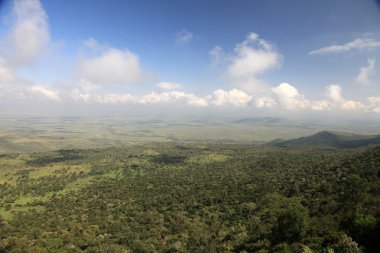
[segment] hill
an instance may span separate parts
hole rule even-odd
[[[271,117],[262,117],[258,118],[244,118],[232,121],[232,123],[237,124],[275,124],[284,123],[288,123],[288,120],[283,119],[279,118]]]
[[[323,147],[344,148],[355,148],[364,147],[372,145],[376,145],[380,144],[380,135],[360,135],[348,133],[336,132],[327,131],[323,131],[312,135],[289,140],[281,140],[277,139],[270,142],[267,144],[274,146],[298,146],[302,147],[307,146]]]

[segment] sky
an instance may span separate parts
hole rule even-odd
[[[327,0],[315,1],[293,0],[230,0],[165,0],[159,1],[149,0],[70,0],[66,1],[46,0],[0,0],[0,113],[63,113],[70,114],[96,112],[111,110],[122,113],[129,110],[144,111],[153,114],[157,111],[196,112],[211,112],[216,115],[230,114],[265,115],[335,115],[380,117],[380,2],[376,0]]]

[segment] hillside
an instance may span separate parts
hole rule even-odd
[[[372,145],[376,145],[380,144],[380,135],[360,135],[348,133],[334,132],[327,131],[323,131],[312,135],[289,140],[285,140],[277,139],[270,142],[267,144],[274,146],[295,146],[304,147],[308,146],[321,147],[344,148],[355,148],[364,147]]]
[[[0,252],[194,252],[319,252],[360,252],[358,246],[366,252],[376,252],[379,239],[380,204],[379,193],[380,146],[363,150],[348,150],[295,147],[291,149],[243,144],[170,144],[161,143],[101,149],[81,150],[63,150],[42,153],[0,154]]]

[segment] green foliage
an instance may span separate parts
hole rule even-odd
[[[378,243],[380,239],[379,226],[378,222],[374,216],[370,215],[360,215],[355,217],[349,228],[350,233],[355,240],[359,243],[364,246],[367,252],[376,252],[378,249]]]
[[[314,148],[280,148],[238,144],[191,144],[175,145],[159,143],[133,146],[86,150],[73,150],[39,153],[6,155],[0,157],[0,191],[0,252],[305,252],[376,252],[379,237],[380,189],[378,173],[380,166],[380,147],[363,151],[330,150]]]
[[[307,209],[301,206],[296,206],[298,207],[293,206],[292,208],[289,208],[281,212],[278,217],[274,233],[275,241],[284,242],[291,242],[291,243],[299,241],[304,237],[307,231],[308,225],[308,216]]]
[[[345,234],[341,234],[337,239],[337,241],[336,243],[332,245],[332,247],[336,253],[361,253],[362,251],[356,242],[352,240],[352,238]]]

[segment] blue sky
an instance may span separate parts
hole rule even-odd
[[[300,0],[236,1],[149,1],[145,0],[133,1],[99,1],[81,0],[69,1],[10,0],[1,2],[0,12],[2,24],[0,30],[0,97],[3,108],[11,104],[44,104],[59,105],[74,103],[86,105],[142,106],[176,106],[188,108],[222,110],[228,108],[241,111],[304,112],[374,113],[377,118],[380,114],[380,76],[378,62],[380,58],[380,4],[374,0],[339,0],[305,1]]]

